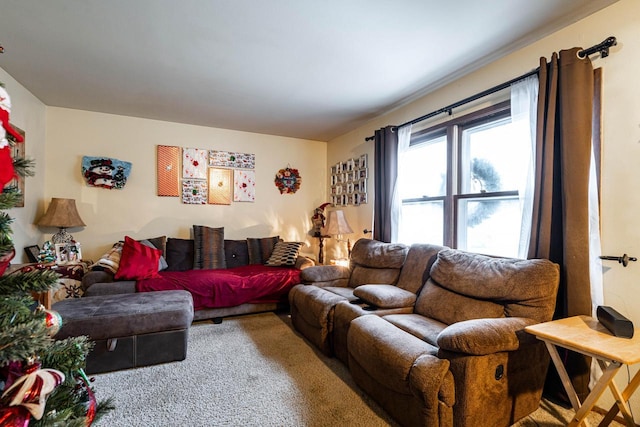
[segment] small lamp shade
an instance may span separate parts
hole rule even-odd
[[[346,234],[350,234],[354,232],[349,225],[344,214],[344,211],[340,210],[333,210],[328,212],[327,220],[326,225],[322,230],[322,235],[335,236],[338,242],[342,241],[339,236]],[[350,258],[351,252],[351,244],[348,238],[347,240],[347,251]]]
[[[349,225],[342,210],[333,210],[328,212],[328,215],[326,225],[322,230],[322,235],[328,235],[333,236],[353,233],[353,231]]]
[[[38,221],[37,225],[44,227],[59,227],[59,232],[52,236],[53,243],[68,243],[73,240],[72,236],[65,231],[65,228],[80,227],[86,225],[79,216],[74,199],[52,198],[51,202],[44,216]]]

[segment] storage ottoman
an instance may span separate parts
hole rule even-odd
[[[87,357],[86,372],[92,374],[182,360],[186,359],[188,330],[193,318],[193,305],[191,293],[182,290],[106,295],[64,300],[54,304],[52,308],[61,315],[63,322],[62,328],[54,338],[61,339],[71,336],[87,335],[96,345]]]

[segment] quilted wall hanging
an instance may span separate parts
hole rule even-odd
[[[234,170],[234,189],[233,193],[234,201],[239,202],[255,202],[255,189],[256,185],[255,180],[255,171],[251,170]]]
[[[111,189],[122,189],[125,185],[130,174],[132,165],[130,162],[122,161],[117,159],[106,157],[99,157],[83,156],[82,161],[82,174],[89,186]]]
[[[162,196],[179,197],[180,193],[180,168],[181,148],[176,146],[169,146],[157,145],[157,195]]]
[[[231,203],[232,190],[231,183],[232,169],[209,168],[209,181],[208,204],[219,204],[230,205]]]
[[[208,150],[193,148],[183,148],[183,178],[188,179],[201,179],[205,180],[208,178],[207,173]]]

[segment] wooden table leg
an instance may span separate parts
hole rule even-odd
[[[581,403],[577,395],[561,358],[554,344],[544,341],[547,347],[573,408],[576,412],[574,417],[567,426],[572,427],[576,427],[587,423],[585,419],[602,394],[613,380],[616,374],[622,366],[620,363],[613,362],[608,365],[601,363],[603,374],[591,391],[583,403]]]
[[[619,395],[617,388],[612,382],[612,386],[615,388],[615,392],[612,388],[612,391],[616,397],[616,402],[607,413],[599,425],[600,426],[607,426],[613,421],[619,410],[622,410],[621,405],[624,409],[622,413],[628,426],[635,426],[635,423],[630,413],[627,402],[631,396],[640,385],[640,371],[636,373],[631,381],[623,391]]]

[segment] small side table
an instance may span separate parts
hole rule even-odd
[[[599,425],[604,426],[609,425],[618,412],[621,412],[628,426],[635,426],[627,401],[640,384],[640,372],[636,373],[625,389],[621,392],[613,381],[616,374],[625,365],[630,365],[640,362],[640,335],[636,334],[630,339],[616,337],[594,318],[587,316],[577,316],[525,327],[526,331],[534,335],[545,343],[573,407],[576,413],[568,426],[579,426],[608,386],[616,401]],[[604,372],[582,404],[581,404],[556,348],[562,347],[594,358]]]
[[[10,267],[10,272],[14,272],[18,270],[24,274],[31,271],[48,269],[58,273],[60,277],[56,286],[47,291],[33,294],[34,299],[41,303],[46,309],[50,309],[54,303],[67,298],[80,298],[83,294],[83,290],[81,286],[82,277],[87,271],[92,262],[87,260],[72,264],[58,265],[54,263],[42,263],[20,264]]]

